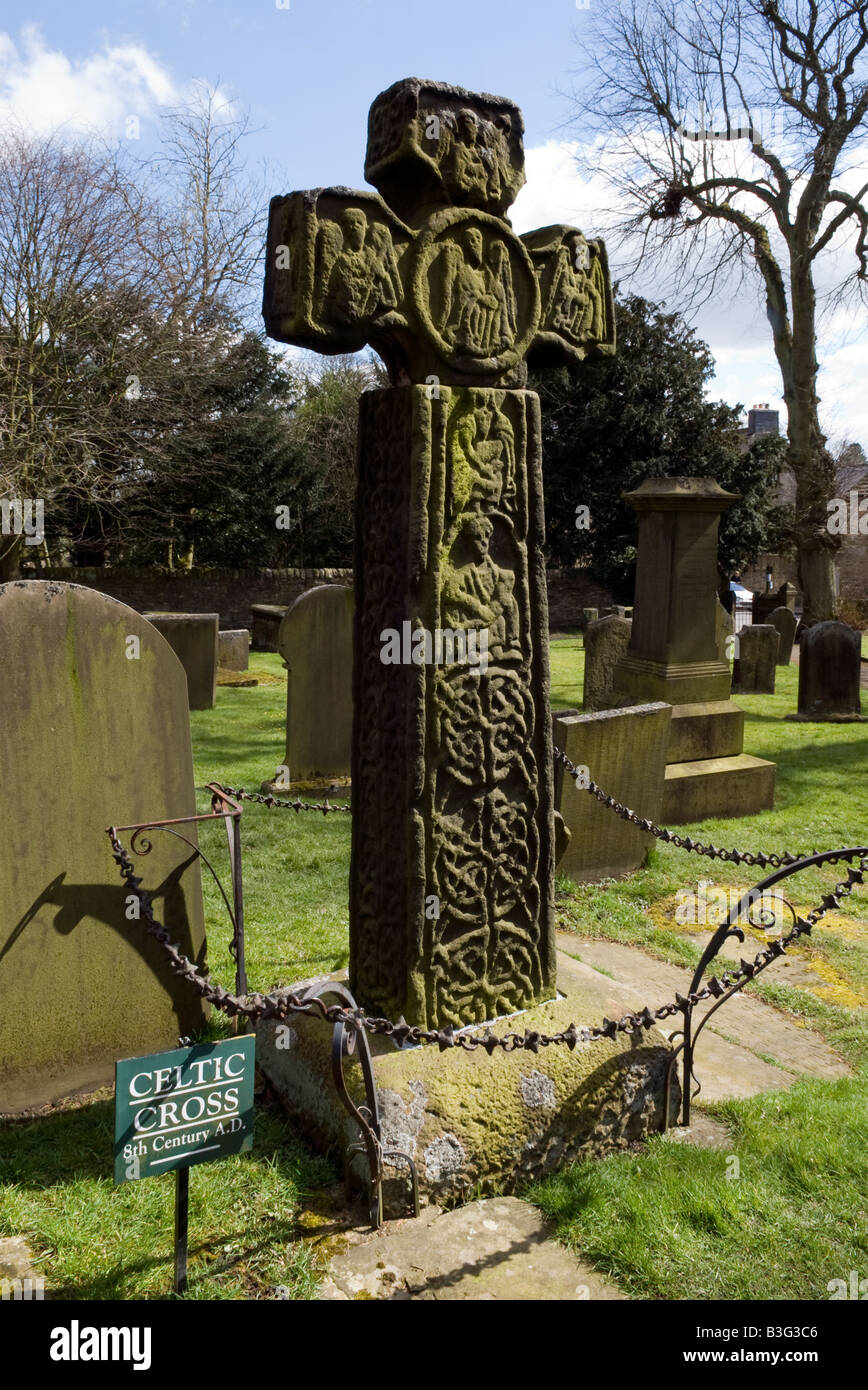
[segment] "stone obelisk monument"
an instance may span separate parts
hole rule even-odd
[[[274,338],[325,353],[351,352],[371,344],[386,362],[393,385],[361,396],[355,567],[353,818],[350,919],[350,984],[365,1008],[429,1026],[473,1023],[530,1007],[555,994],[552,766],[548,709],[548,641],[538,397],[525,389],[528,359],[574,362],[614,350],[613,306],[604,247],[569,226],[551,226],[518,238],[505,215],[524,181],[522,114],[511,101],[411,78],[381,93],[370,109],[365,175],[378,194],[332,187],[275,198],[270,206],[264,309],[267,331]]]

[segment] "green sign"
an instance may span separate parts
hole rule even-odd
[[[206,1043],[116,1063],[115,1183],[148,1177],[251,1149],[253,1140],[254,1106],[253,1100],[255,1037],[251,1035],[213,1043]]]

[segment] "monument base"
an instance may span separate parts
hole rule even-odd
[[[615,666],[614,679],[615,701],[638,700],[645,702],[665,702],[675,706],[699,702],[718,702],[728,700],[731,686],[731,674],[728,664],[720,660],[693,661],[680,663],[662,662],[631,656],[629,652]]]
[[[424,1046],[398,1050],[387,1038],[370,1038],[384,1146],[408,1152],[416,1163],[422,1200],[454,1203],[481,1192],[508,1192],[580,1158],[625,1147],[661,1128],[669,1047],[662,1032],[654,1029],[569,1047],[555,1044],[541,1050],[486,1053]],[[344,1150],[360,1136],[339,1099],[331,1073],[332,1028],[321,1020],[299,1017],[288,1028],[270,1021],[257,1026],[257,1062],[288,1111],[322,1150]],[[558,998],[493,1024],[493,1033],[537,1031],[555,1034],[573,1023],[591,1026],[640,1005],[622,986],[568,956],[558,952]],[[357,1105],[365,1100],[360,1067],[350,1059],[343,1069],[350,1093]],[[387,1170],[397,1192],[409,1192],[406,1165]],[[679,1086],[673,1075],[671,1119],[677,1115]],[[356,1158],[352,1174],[361,1182],[366,1167]],[[471,1030],[478,1035],[487,1031],[484,1024]],[[328,978],[344,982],[343,972]]]
[[[740,754],[743,748],[745,712],[729,699],[677,705],[672,710],[666,763],[680,763],[715,758],[725,758]]]
[[[668,764],[665,770],[662,818],[664,825],[690,823],[709,819],[742,817],[773,808],[776,766],[772,762],[741,753],[737,755]]]

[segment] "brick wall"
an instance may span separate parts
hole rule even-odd
[[[219,612],[221,629],[250,628],[252,603],[282,604],[288,607],[303,591],[320,584],[352,584],[351,569],[219,570],[170,571],[161,569],[115,569],[68,567],[39,572],[22,572],[22,576],[83,585],[106,593],[138,611]],[[550,625],[554,631],[580,626],[583,607],[602,607],[614,603],[611,593],[592,581],[583,569],[549,570],[548,577]]]

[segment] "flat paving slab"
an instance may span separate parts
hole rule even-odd
[[[324,1300],[409,1300],[548,1301],[623,1300],[625,1295],[565,1248],[552,1240],[538,1210],[513,1196],[482,1199],[446,1212],[428,1206],[418,1219],[390,1222],[378,1232],[359,1236],[358,1243],[332,1258],[319,1295]]]
[[[786,1088],[805,1076],[831,1080],[851,1074],[850,1069],[819,1034],[758,999],[739,993],[724,1005],[705,1028],[697,1044],[695,1063],[703,1101],[742,1098],[768,1090]],[[689,982],[689,971],[656,959],[635,947],[559,933],[557,947],[598,971],[609,981],[612,1008],[623,1002],[629,1010],[648,1004],[651,1008],[674,999],[676,991],[684,993]],[[681,1017],[677,1015],[657,1025],[668,1036],[680,1029]],[[773,978],[775,964],[769,968],[768,978]]]

